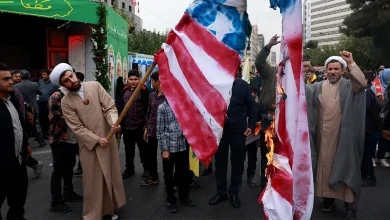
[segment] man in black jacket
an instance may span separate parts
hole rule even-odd
[[[256,106],[249,87],[248,83],[238,77],[237,77],[233,83],[231,100],[227,113],[227,117],[225,122],[223,135],[219,145],[218,150],[215,156],[216,166],[216,174],[217,195],[212,198],[209,202],[210,205],[215,205],[220,202],[228,199],[227,193],[229,192],[231,204],[235,208],[239,208],[241,204],[238,197],[239,185],[241,184],[246,154],[245,142],[247,136],[251,135],[255,128],[256,124]],[[229,151],[229,145],[231,148],[231,182],[228,190],[227,188],[227,174]]]
[[[11,220],[24,220],[24,207],[27,195],[28,181],[27,177],[26,164],[28,141],[28,137],[24,129],[24,118],[22,113],[20,110],[20,105],[16,96],[13,90],[13,83],[11,74],[6,64],[0,63],[0,138],[1,142],[0,155],[0,208],[6,198],[9,208],[6,219]],[[1,214],[0,219],[2,219]]]

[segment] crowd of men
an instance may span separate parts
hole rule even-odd
[[[128,71],[128,81],[118,88],[115,101],[98,82],[83,82],[83,75],[75,72],[69,64],[63,63],[57,65],[52,72],[43,70],[38,84],[29,80],[30,74],[25,70],[11,72],[5,64],[0,63],[0,135],[4,146],[0,150],[0,176],[0,205],[6,198],[9,206],[6,218],[10,220],[23,220],[28,185],[26,165],[34,169],[34,177],[39,177],[44,164],[32,158],[28,138],[33,134],[41,147],[46,145],[45,139],[49,140],[53,158],[53,169],[51,181],[51,211],[65,213],[73,210],[65,203],[83,201],[83,220],[117,219],[116,209],[122,207],[126,202],[123,180],[135,175],[135,147],[138,146],[144,178],[140,185],[147,186],[159,184],[157,154],[161,152],[164,181],[167,197],[167,210],[172,213],[178,212],[178,200],[183,206],[193,207],[194,203],[189,197],[189,187],[197,184],[192,179],[193,173],[189,168],[189,145],[162,89],[158,71],[151,75],[152,91],[144,85],[129,109],[124,108],[140,82],[140,73],[136,70]],[[390,69],[381,68],[375,73],[361,71],[350,52],[342,51],[339,56],[333,56],[325,61],[326,73],[318,76],[305,62],[307,107],[316,195],[323,198],[321,211],[331,211],[336,199],[344,200],[346,207],[346,219],[356,219],[361,187],[375,186],[376,180],[373,167],[379,162],[382,166],[390,167],[385,158],[390,139],[389,94]],[[244,162],[248,156],[247,182],[253,186],[266,187],[267,180],[263,172],[267,165],[265,136],[264,131],[270,126],[274,116],[276,96],[276,74],[266,61],[272,47],[280,43],[276,34],[257,56],[255,65],[259,75],[251,74],[250,84],[242,80],[240,71],[233,84],[232,95],[221,141],[215,159],[216,195],[210,199],[209,204],[214,205],[229,199],[233,208],[239,208],[241,204],[238,194],[244,171]],[[117,140],[105,138],[110,131],[123,137],[125,147],[126,169],[121,172]],[[75,172],[83,175],[83,196],[74,192],[72,181],[77,153],[81,163]],[[256,124],[262,124],[259,140],[246,145],[246,138],[254,132]],[[261,151],[260,184],[255,178],[258,147]],[[231,164],[231,180],[228,188],[227,178],[229,148]],[[114,125],[122,111],[127,111],[120,125]],[[207,175],[214,171],[211,163],[202,174]],[[179,198],[174,195],[177,189]],[[375,149],[378,143],[378,154]]]

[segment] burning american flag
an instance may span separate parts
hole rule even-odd
[[[304,77],[302,70],[302,9],[301,0],[271,0],[271,7],[276,8],[277,5],[280,9],[283,17],[283,30],[281,46],[281,61],[277,78],[277,98],[276,103],[275,120],[266,132],[266,141],[270,151],[267,156],[268,162],[268,167],[266,173],[268,180],[267,184],[258,201],[263,205],[266,219],[275,220],[302,220],[310,219],[312,211],[314,198],[314,186],[311,159],[310,145],[306,106]]]

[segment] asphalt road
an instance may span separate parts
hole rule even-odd
[[[136,157],[136,175],[124,181],[127,200],[127,204],[117,212],[122,220],[145,219],[241,219],[263,219],[263,211],[257,202],[259,193],[259,188],[253,188],[246,183],[246,176],[243,177],[243,182],[239,196],[242,203],[241,209],[234,209],[229,202],[224,202],[216,206],[209,206],[208,201],[216,192],[215,180],[214,175],[195,179],[201,185],[200,189],[190,191],[190,197],[195,203],[195,207],[190,208],[184,207],[179,205],[179,213],[175,214],[168,213],[165,206],[166,204],[163,179],[162,178],[163,174],[161,164],[159,168],[160,180],[160,185],[150,186],[140,186],[142,169],[138,155]],[[39,179],[32,179],[32,170],[28,168],[29,180],[29,189],[25,208],[26,212],[25,217],[29,220],[75,220],[82,219],[82,203],[68,203],[73,209],[72,213],[63,214],[53,213],[49,211],[49,207],[51,199],[50,192],[50,181],[52,169],[51,165],[52,161],[51,151],[49,147],[41,148],[37,148],[37,143],[31,142],[33,150],[33,156],[37,159],[45,163],[42,175]],[[372,220],[379,220],[390,219],[390,207],[389,203],[390,193],[390,168],[383,168],[379,166],[376,170],[378,185],[375,187],[363,188],[358,213],[359,219]],[[343,219],[345,214],[344,203],[338,200],[336,207],[331,213],[324,213],[318,210],[322,201],[316,197],[312,219]],[[73,181],[76,192],[82,193],[81,181],[81,177],[74,177]],[[124,169],[124,150],[122,144],[120,152],[120,156],[122,169]],[[8,206],[4,202],[1,212],[4,218]]]

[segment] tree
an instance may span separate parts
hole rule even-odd
[[[153,55],[161,48],[162,43],[166,41],[167,35],[167,33],[163,34],[160,33],[155,31],[151,32],[152,31],[143,31],[139,32],[135,32],[129,35],[128,44],[129,42],[129,51],[139,53]]]
[[[313,40],[311,40],[305,43],[307,44],[304,45],[304,49],[314,49],[318,48],[318,42]]]
[[[307,60],[309,60],[312,66],[324,66],[324,64],[325,60],[331,56],[334,56],[339,54],[340,49],[339,45],[324,45],[319,47],[315,49],[308,49],[304,50],[304,56],[305,56]]]
[[[363,38],[368,37],[372,39],[372,44],[375,51],[376,57],[372,57],[378,62],[383,63],[388,66],[390,66],[390,44],[388,44],[388,39],[390,39],[390,0],[347,0],[347,1],[354,12],[344,19],[344,24],[347,26],[340,30],[347,35],[359,38]]]

